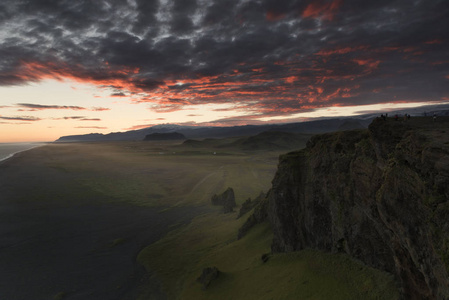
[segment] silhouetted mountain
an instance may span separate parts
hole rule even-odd
[[[293,149],[297,148],[298,149],[303,148],[311,135],[307,134],[303,134],[287,132],[275,131],[267,131],[256,135],[240,139],[232,144],[239,147],[243,150],[272,150]]]
[[[182,134],[177,132],[169,132],[167,133],[152,133],[145,136],[144,141],[153,141],[172,140],[183,140],[187,138]]]
[[[206,127],[184,126],[170,124],[158,125],[151,127],[142,129],[123,132],[116,132],[105,134],[94,133],[83,135],[72,135],[60,137],[56,142],[77,142],[100,141],[121,141],[142,140],[148,135],[156,133],[164,133],[177,132],[184,135],[186,139],[199,138],[218,138],[244,136],[252,136],[263,132],[270,131],[297,133],[313,134],[337,131],[344,125],[344,130],[355,129],[362,127],[366,129],[373,118],[363,119],[355,119],[345,118],[343,119],[329,119],[298,123],[278,124],[252,125],[225,127]]]
[[[214,148],[218,150],[229,149],[238,149],[246,151],[265,150],[285,150],[300,149],[305,147],[306,143],[313,134],[292,133],[279,131],[266,131],[256,135],[247,137],[216,138],[209,138],[197,140],[189,139],[183,142],[181,146],[193,148],[207,148],[209,149]]]

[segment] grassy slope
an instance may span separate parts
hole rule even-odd
[[[165,285],[165,290],[171,299],[363,299],[398,299],[399,297],[391,276],[379,271],[367,267],[343,254],[336,255],[309,250],[293,253],[273,255],[265,264],[261,259],[262,254],[270,252],[272,234],[268,223],[261,224],[252,229],[249,234],[240,240],[236,240],[235,233],[244,220],[235,220],[235,214],[223,215],[217,213],[199,217],[186,228],[173,232],[158,242],[145,248],[138,257],[138,261],[150,270],[155,271]],[[195,279],[201,274],[202,269],[214,265],[222,272],[217,280],[212,282],[205,291]]]

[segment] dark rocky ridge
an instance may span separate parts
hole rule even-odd
[[[407,121],[374,120],[368,130],[346,131],[316,136],[309,141],[306,149],[281,156],[279,165],[269,197],[268,214],[274,230],[273,252],[285,252],[311,248],[335,252],[345,252],[371,266],[394,274],[404,299],[449,299],[449,118],[439,118],[434,124],[430,118],[413,118]]]
[[[295,133],[312,134],[336,131],[344,123],[348,123],[348,118],[342,119],[329,119],[298,123],[278,124],[252,125],[225,127],[208,127],[182,126],[170,124],[158,125],[142,129],[122,132],[115,132],[107,134],[94,133],[82,135],[72,135],[60,137],[56,142],[81,142],[104,141],[128,141],[143,140],[146,135],[154,133],[164,133],[177,132],[183,134],[187,139],[204,138],[218,138],[256,135],[266,131],[278,131]],[[351,119],[351,123],[355,126],[351,128],[358,128],[362,126],[366,128],[372,119],[371,115],[361,119]]]
[[[186,138],[183,134],[176,132],[161,133],[155,132],[157,133],[152,133],[145,136],[144,141],[155,141],[174,140],[185,140]]]

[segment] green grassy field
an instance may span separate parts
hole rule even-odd
[[[75,182],[89,189],[111,197],[109,201],[121,201],[140,205],[159,206],[188,205],[199,205],[208,203],[213,194],[222,192],[228,187],[233,187],[236,193],[238,204],[268,188],[276,170],[277,158],[281,152],[260,152],[255,155],[229,149],[222,151],[213,151],[205,149],[193,149],[170,143],[140,142],[122,142],[114,143],[56,144],[47,146],[54,153],[46,164],[50,167],[74,176]]]
[[[131,203],[137,205],[162,207],[166,208],[178,206],[209,206],[209,212],[196,218],[187,226],[175,226],[169,234],[157,242],[146,247],[139,253],[138,260],[161,284],[169,299],[393,299],[399,299],[393,280],[389,275],[367,267],[343,255],[328,254],[310,250],[293,253],[272,255],[266,263],[262,263],[261,256],[270,252],[272,234],[268,223],[257,225],[242,240],[237,240],[237,232],[250,214],[236,220],[237,213],[222,214],[220,208],[211,206],[210,201],[213,194],[222,192],[230,186],[234,189],[238,206],[249,197],[254,198],[262,191],[267,193],[277,168],[278,156],[287,151],[243,151],[237,147],[223,147],[224,141],[212,141],[201,145],[182,145],[172,142],[132,142],[52,144],[35,151],[48,170],[54,170],[54,177],[65,176],[64,186],[56,186],[53,195],[56,200],[59,193],[75,193],[77,199],[89,196],[101,195],[101,201]],[[200,276],[202,268],[216,266],[222,273],[205,291],[196,280]],[[43,198],[49,199],[49,192],[43,190],[35,194],[36,200]],[[143,291],[140,300],[149,299]]]

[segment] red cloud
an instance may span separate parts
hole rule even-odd
[[[274,11],[268,11],[266,14],[266,19],[269,21],[277,21],[283,19],[285,16],[285,14],[273,12]]]
[[[323,2],[322,0],[315,0],[315,2],[313,2],[306,7],[302,14],[302,17],[307,18],[311,17],[314,18],[321,18],[325,20],[332,21],[334,18],[337,11],[341,5],[343,1],[341,0],[335,0],[327,2]]]
[[[135,76],[139,69],[124,68],[120,70],[114,69],[109,65],[104,65],[100,71],[106,74],[101,76],[91,74],[80,66],[70,68],[64,64],[48,63],[24,63],[21,75],[25,78],[36,81],[47,78],[60,80],[67,78],[81,82],[86,82],[94,84],[101,88],[109,89],[113,92],[127,94],[135,102],[146,102],[151,103],[150,109],[159,112],[171,112],[180,110],[187,106],[213,102],[217,104],[233,104],[233,109],[255,114],[282,115],[289,114],[304,110],[304,105],[314,102],[313,107],[318,107],[335,97],[346,97],[351,94],[347,91],[327,94],[322,84],[327,80],[352,80],[360,76],[366,75],[366,71],[358,73],[343,75],[335,73],[331,70],[320,67],[320,62],[312,60],[312,67],[303,68],[301,61],[276,62],[277,65],[285,67],[287,72],[274,77],[264,72],[265,66],[256,64],[252,66],[241,64],[248,70],[235,73],[226,73],[219,75],[193,78],[183,77],[182,81],[168,80],[164,82],[139,79]],[[359,50],[365,47],[361,46],[353,48],[340,48],[326,51],[322,49],[317,55],[343,54]],[[302,76],[301,72],[310,72],[315,73],[316,77]],[[99,119],[78,118],[82,121],[98,121]],[[97,111],[108,110],[107,108],[90,108]],[[319,84],[319,86],[308,87],[309,84]],[[366,66],[374,66],[376,62],[372,62]],[[279,104],[281,98],[283,105]]]
[[[288,77],[284,79],[286,83],[290,83],[291,84],[298,80],[298,77],[296,76],[291,76],[289,77]]]
[[[437,44],[441,44],[443,41],[440,39],[436,39],[432,40],[429,40],[424,43],[426,44],[430,44],[428,45]]]
[[[124,128],[124,130],[137,130],[146,128],[151,127],[157,124],[145,124],[143,125],[135,125],[129,128]]]
[[[344,47],[332,49],[323,49],[316,53],[315,54],[315,55],[326,56],[337,54],[345,54],[362,50],[365,50],[369,47],[367,46],[360,46],[356,47]]]
[[[80,65],[72,67],[62,62],[57,63],[53,62],[42,63],[36,62],[23,62],[20,71],[17,75],[19,77],[24,81],[38,81],[46,79],[53,79],[61,81],[66,78],[78,82],[87,83],[91,83],[98,86],[108,87],[119,87],[124,90],[135,91],[139,91],[141,92],[156,87],[159,83],[153,81],[149,82],[148,80],[136,78],[135,75],[139,72],[139,68],[130,68],[124,67],[121,69],[114,69],[105,64],[99,71],[101,75],[90,73]]]
[[[353,61],[357,63],[358,65],[362,66],[366,66],[368,69],[373,70],[377,68],[381,61],[380,60],[368,59],[354,59]]]

